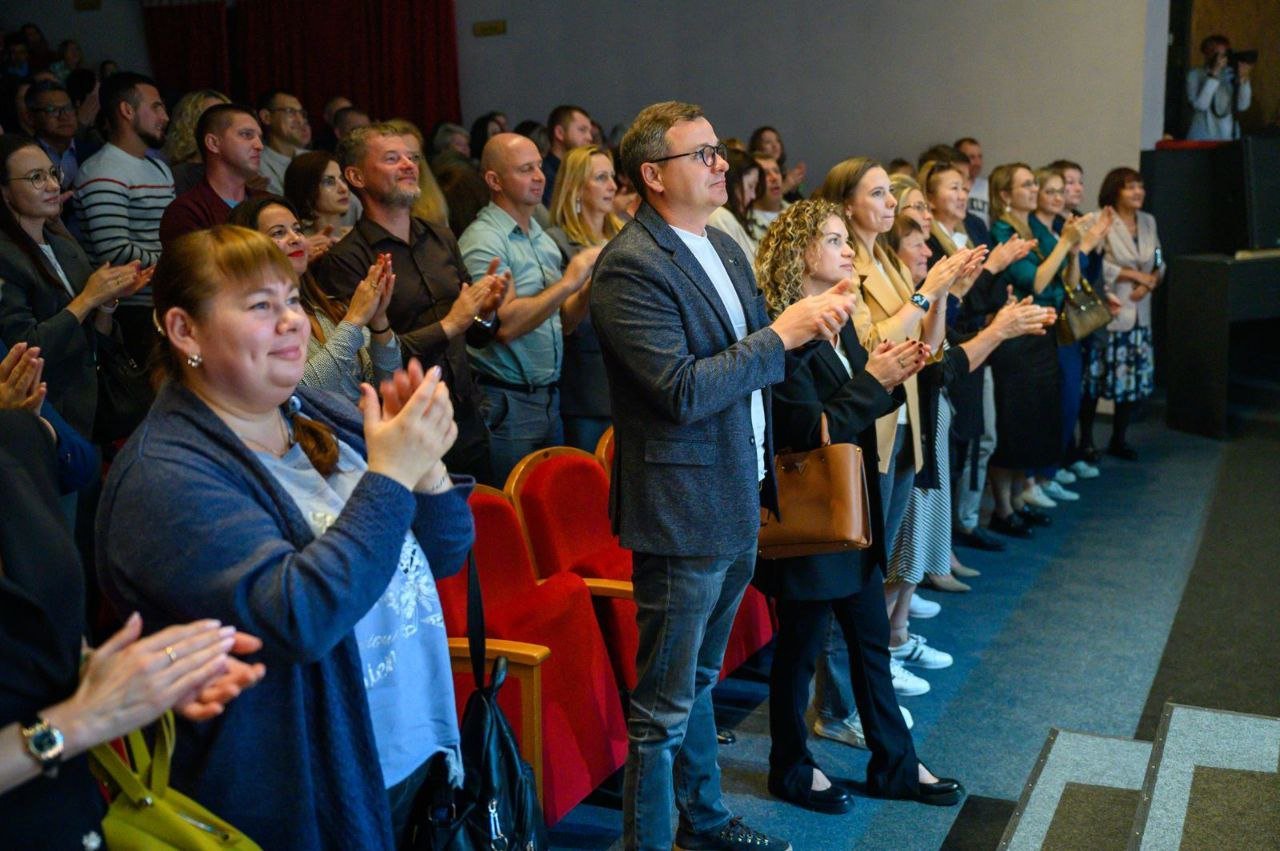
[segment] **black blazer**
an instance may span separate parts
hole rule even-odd
[[[78,687],[81,641],[85,626],[83,574],[78,555],[58,502],[53,442],[37,418],[24,411],[0,411],[0,492],[6,494],[4,510],[0,512],[0,728],[14,722],[29,722],[34,714],[71,696]],[[83,754],[64,763],[56,779],[37,777],[0,796],[0,826],[8,847],[79,848],[81,837],[98,826],[105,806],[89,771],[87,757]]]
[[[91,435],[97,400],[97,382],[94,357],[95,333],[88,321],[81,323],[66,308],[72,299],[60,283],[56,286],[49,283],[19,246],[6,236],[0,234],[0,337],[11,347],[20,342],[39,347],[45,363],[43,379],[48,385],[47,401],[82,435]],[[85,254],[75,240],[46,229],[45,237],[73,289],[79,293],[94,270]],[[40,260],[56,278],[56,273],[41,256]]]
[[[769,328],[764,302],[744,253],[730,237],[711,227],[706,232],[727,270],[745,313],[748,334],[738,341],[721,298],[693,254],[653,208],[643,203],[633,220],[605,247],[596,265],[590,300],[591,320],[599,338],[609,383],[616,442],[610,497],[611,517],[623,546],[640,552],[676,556],[731,556],[750,550],[758,539],[760,505],[776,508],[776,486],[773,480],[769,386],[784,379],[787,365],[781,338]],[[751,393],[762,388],[766,422],[765,441],[766,476],[762,484],[757,477],[757,452],[751,420]]]
[[[869,492],[873,544],[869,549],[784,559],[758,561],[753,582],[767,594],[784,599],[807,600],[838,599],[856,593],[876,566],[883,570],[886,562],[884,527],[879,488],[876,421],[905,402],[905,393],[900,386],[890,394],[865,369],[868,356],[850,322],[841,331],[841,345],[850,363],[852,378],[830,346],[822,342],[811,356],[797,360],[796,368],[774,389],[772,406],[778,446],[799,452],[820,446],[820,416],[826,412],[832,442],[857,443],[861,448]]]

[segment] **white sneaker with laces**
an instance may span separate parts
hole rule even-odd
[[[890,654],[893,659],[903,664],[930,669],[942,669],[953,665],[953,657],[949,654],[927,646],[926,640],[918,635],[910,634],[907,641],[896,647],[890,647]]]
[[[913,618],[924,619],[931,618],[937,615],[941,610],[941,605],[934,601],[924,598],[917,593],[914,593],[910,601],[909,608],[909,617]]]
[[[1077,479],[1076,475],[1069,469],[1064,467],[1057,470],[1054,477],[1054,481],[1061,485],[1069,485],[1075,483]]]
[[[1090,479],[1099,477],[1100,473],[1099,468],[1083,460],[1079,460],[1072,464],[1070,468],[1077,478],[1082,479]]]
[[[1057,503],[1046,494],[1039,484],[1030,484],[1024,490],[1021,495],[1024,502],[1033,506],[1041,508],[1052,508],[1057,507]]]
[[[926,694],[930,689],[929,683],[924,679],[907,670],[903,664],[891,656],[890,668],[894,690],[898,696],[916,696]]]
[[[1042,486],[1044,493],[1054,500],[1071,502],[1078,501],[1080,497],[1079,493],[1069,490],[1064,487],[1057,481],[1053,480]]]
[[[863,729],[859,715],[856,710],[850,716],[840,721],[825,721],[820,718],[815,721],[813,729],[816,735],[846,744],[856,748],[868,749]],[[911,730],[914,722],[910,712],[904,707],[899,707],[907,729]]]

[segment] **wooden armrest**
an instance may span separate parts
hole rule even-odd
[[[486,661],[492,661],[499,656],[505,656],[512,670],[517,666],[535,667],[540,665],[550,656],[550,649],[546,646],[523,642],[497,639],[486,637]],[[448,639],[450,659],[469,663],[470,651],[467,638],[452,637]]]
[[[633,583],[629,581],[597,578],[583,578],[585,583],[593,597],[616,598],[629,600],[634,599]]]
[[[521,726],[520,746],[522,758],[534,769],[537,795],[541,803],[543,790],[543,742],[541,665],[552,655],[550,649],[544,645],[486,637],[486,661],[491,662],[500,655],[508,659],[507,675],[521,681],[520,704]],[[449,653],[452,664],[456,671],[470,673],[470,650],[467,638],[448,638]]]

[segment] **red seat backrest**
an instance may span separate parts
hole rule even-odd
[[[476,538],[474,548],[486,610],[500,607],[525,599],[537,583],[533,567],[514,506],[504,492],[479,484],[469,497],[468,503],[474,517]],[[464,636],[466,631],[467,572],[465,568],[457,574],[437,583],[449,636]]]
[[[537,568],[544,576],[567,569],[583,558],[618,546],[608,515],[609,484],[604,470],[592,455],[582,452],[554,454],[537,461],[525,474],[517,495]]]

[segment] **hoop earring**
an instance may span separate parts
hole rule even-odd
[[[203,361],[202,355],[197,352],[187,357],[186,360],[187,365],[192,368],[198,368],[202,365]]]

